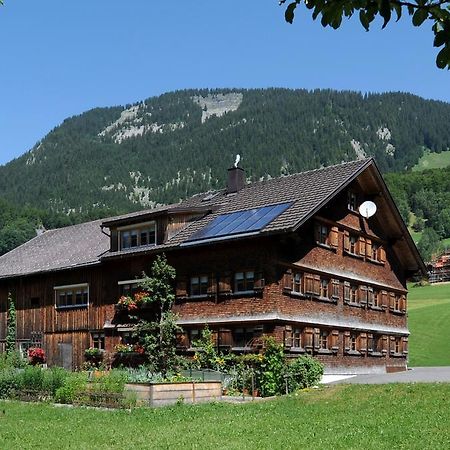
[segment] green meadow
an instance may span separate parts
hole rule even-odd
[[[390,449],[450,449],[450,409],[447,402],[450,397],[450,384],[405,384],[401,385],[339,385],[301,392],[295,396],[245,404],[232,404],[178,405],[174,407],[157,409],[137,409],[130,411],[108,411],[80,408],[63,408],[45,404],[28,404],[13,402],[0,402],[0,448],[9,450],[44,449],[217,449]]]
[[[412,169],[414,171],[420,171],[430,169],[442,168],[446,167],[450,165],[450,151],[444,151],[440,153],[431,152],[428,150],[426,150],[418,162]]]
[[[408,305],[408,325],[411,334],[409,340],[409,366],[441,366],[450,365],[450,284],[445,283],[419,287],[409,286]]]

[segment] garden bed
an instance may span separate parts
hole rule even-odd
[[[164,383],[129,383],[125,384],[125,395],[135,395],[137,404],[151,406],[162,406],[174,404],[179,402],[192,403],[204,402],[218,400],[222,399],[222,386],[221,382],[213,381],[208,382],[186,382]]]

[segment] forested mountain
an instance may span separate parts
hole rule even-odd
[[[187,90],[165,94],[136,104],[109,108],[97,108],[66,120],[52,131],[24,155],[0,167],[0,195],[20,217],[28,217],[33,210],[33,227],[41,223],[46,226],[104,216],[176,201],[197,192],[203,192],[224,186],[227,168],[233,163],[236,154],[240,153],[249,181],[291,173],[372,155],[383,172],[404,171],[415,165],[426,148],[434,152],[450,149],[450,104],[427,100],[405,93],[371,94],[325,90],[308,91],[280,89],[222,90]],[[0,221],[0,241],[3,226]]]

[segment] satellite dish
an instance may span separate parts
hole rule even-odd
[[[377,207],[375,203],[371,201],[365,201],[360,205],[359,210],[360,214],[367,219],[371,217],[376,213],[377,209]]]

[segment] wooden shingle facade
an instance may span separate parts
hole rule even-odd
[[[194,341],[206,323],[212,329],[217,347],[223,351],[254,352],[261,349],[263,335],[273,335],[282,343],[288,356],[311,354],[323,361],[329,373],[381,372],[406,369],[408,348],[406,279],[415,272],[426,272],[423,263],[373,160],[367,159],[247,185],[241,168],[230,168],[228,186],[225,190],[197,195],[178,204],[46,232],[0,258],[0,350],[5,346],[7,295],[11,291],[17,306],[17,339],[19,348],[40,345],[46,350],[49,363],[75,368],[82,364],[84,349],[94,345],[112,353],[115,345],[130,338],[132,326],[115,306],[120,296],[133,291],[143,270],[148,271],[156,255],[164,252],[177,271],[175,312],[184,331],[178,338],[179,352],[189,354]],[[359,214],[358,207],[366,199],[377,204],[377,213],[368,220]]]

